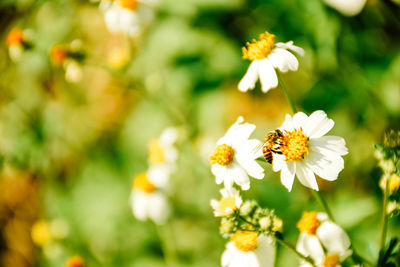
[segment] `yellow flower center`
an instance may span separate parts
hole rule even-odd
[[[146,173],[141,173],[136,176],[133,183],[133,188],[139,190],[148,194],[151,193],[156,190],[156,186],[148,180]]]
[[[303,132],[301,127],[300,130],[295,129],[294,131],[285,131],[285,135],[281,138],[281,142],[280,149],[285,158],[286,161],[297,160],[303,157],[304,154],[308,154],[309,150],[308,149],[308,138]]]
[[[223,198],[219,201],[219,205],[218,212],[220,213],[224,216],[226,216],[230,215],[233,211],[237,210],[236,201],[234,197],[230,196]],[[229,209],[232,211],[227,211],[227,209]]]
[[[400,177],[398,175],[394,174],[389,178],[389,192],[392,193],[396,191],[400,188]]]
[[[119,3],[121,7],[128,9],[133,11],[134,10],[137,8],[138,2],[137,0],[119,0]]]
[[[308,234],[313,235],[317,232],[316,231],[320,224],[317,217],[317,212],[313,211],[311,212],[304,212],[301,218],[297,224],[297,227],[301,233],[306,233]]]
[[[281,231],[283,227],[283,221],[279,218],[278,218],[274,220],[272,230],[275,231]]]
[[[23,31],[20,29],[16,28],[12,30],[10,30],[12,31],[8,34],[6,42],[8,47],[15,45],[19,45],[23,43]]]
[[[326,256],[323,263],[322,264],[323,267],[335,267],[339,262],[339,256],[336,254],[331,254],[333,255]]]
[[[252,40],[252,43],[248,42],[246,44],[247,48],[245,47],[242,48],[243,56],[244,59],[253,60],[260,60],[267,57],[269,55],[273,48],[274,44],[274,35],[267,32],[260,34],[260,40],[258,41],[255,39]]]
[[[67,50],[62,46],[60,45],[56,45],[54,46],[53,46],[50,52],[50,56],[52,61],[55,66],[59,66],[63,65],[64,61],[68,56]]]
[[[84,265],[83,259],[82,258],[78,256],[74,256],[74,257],[69,258],[65,266],[66,267],[83,267]]]
[[[149,159],[151,164],[160,164],[165,163],[166,159],[165,160],[164,149],[160,144],[158,140],[153,140],[150,142],[149,151]]]
[[[233,149],[231,146],[224,144],[217,146],[214,151],[214,152],[209,158],[211,161],[211,165],[216,164],[218,164],[224,166],[228,165],[232,161],[234,153]]]
[[[246,252],[255,249],[257,246],[257,240],[258,234],[255,232],[245,231],[247,232],[238,231],[231,237],[231,241],[233,241],[235,245],[239,250],[246,251]]]

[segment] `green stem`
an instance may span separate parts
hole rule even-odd
[[[381,228],[380,241],[380,245],[378,261],[378,266],[380,266],[381,262],[381,258],[382,252],[384,249],[385,243],[386,243],[387,223],[388,222],[387,217],[387,209],[388,195],[389,179],[391,178],[388,178],[385,186],[383,200],[382,212],[381,219]]]
[[[177,260],[176,252],[175,243],[173,239],[173,235],[171,231],[171,227],[168,222],[163,226],[159,225],[156,224],[157,233],[158,233],[160,239],[162,252],[167,266],[176,266]]]
[[[321,192],[311,189],[314,196],[317,200],[319,203],[323,208],[327,214],[330,220],[334,222],[335,221],[332,213],[329,207],[324,199],[320,193]]]
[[[289,92],[286,85],[281,76],[279,72],[280,71],[276,71],[276,72],[278,79],[279,83],[284,91],[285,94],[291,107],[294,114],[297,113],[297,110],[293,100],[289,93]]]
[[[275,239],[277,242],[291,250],[301,258],[309,263],[314,267],[316,267],[312,259],[308,257],[305,256],[298,251],[297,250],[294,245],[285,240],[284,239],[282,235],[278,232],[274,232],[274,234],[268,233],[267,234]],[[237,217],[246,223],[252,226],[259,232],[261,232],[258,225],[253,224],[255,223],[250,222],[240,215],[238,214],[237,213]]]

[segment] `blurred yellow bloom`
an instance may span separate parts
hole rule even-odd
[[[82,267],[84,266],[84,262],[82,258],[79,256],[74,256],[70,258],[69,258],[65,266],[66,267]]]
[[[18,28],[13,28],[15,29],[11,30],[7,37],[6,42],[7,46],[10,47],[16,45],[22,45],[23,41],[24,41],[23,32],[22,30]]]
[[[156,186],[148,180],[146,173],[139,173],[135,178],[133,184],[133,188],[137,190],[139,190],[145,193],[151,193],[156,190]]]
[[[43,246],[48,243],[51,239],[52,238],[50,226],[48,222],[44,220],[39,220],[32,226],[31,231],[31,236],[34,243],[39,246]]]
[[[389,192],[392,193],[396,191],[400,188],[400,177],[396,174],[394,174],[390,176],[389,181]]]

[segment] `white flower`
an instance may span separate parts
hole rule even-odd
[[[331,130],[334,125],[334,121],[328,118],[324,111],[316,111],[309,116],[301,112],[296,113],[293,117],[286,115],[286,119],[280,129],[284,135],[281,139],[280,149],[282,154],[273,153],[273,171],[281,171],[281,182],[290,192],[293,184],[295,175],[303,185],[318,191],[318,187],[314,173],[324,179],[331,181],[336,180],[340,171],[344,168],[344,161],[341,156],[346,155],[348,152],[343,138],[335,136],[323,136]]]
[[[81,81],[83,76],[83,73],[82,68],[78,62],[74,60],[66,60],[63,67],[64,67],[65,71],[65,77],[66,81],[73,83],[77,83]]]
[[[106,25],[110,32],[115,33],[124,33],[130,36],[134,36],[139,35],[141,31],[143,26],[147,23],[153,19],[154,15],[152,9],[145,5],[154,3],[154,1],[148,0],[118,0],[111,3],[108,1],[102,1],[100,8],[105,10],[105,21]]]
[[[311,257],[316,265],[319,267],[339,267],[341,262],[343,261],[352,254],[350,239],[341,227],[330,221],[325,213],[309,212],[304,212],[302,217],[298,223],[297,226],[300,231],[300,235],[296,247],[296,249],[306,257]],[[311,265],[303,261],[302,261],[301,266],[311,266]]]
[[[234,211],[239,209],[242,203],[242,199],[240,196],[239,191],[233,188],[229,190],[225,188],[224,188],[220,190],[222,197],[219,201],[214,199],[211,200],[211,205],[214,210],[214,215],[217,217],[227,216],[231,215]]]
[[[257,147],[262,143],[258,140],[254,139],[248,139],[250,135],[254,130],[256,126],[248,123],[243,123],[243,117],[239,117],[233,126],[231,126],[223,137],[218,140],[214,153],[210,156],[211,164],[212,164],[211,171],[216,177],[216,183],[220,184],[224,182],[225,187],[229,189],[235,183],[240,186],[244,190],[248,190],[250,187],[249,175],[257,179],[262,179],[264,176],[264,170],[256,161],[257,158],[262,156],[261,150],[254,152],[256,147]]]
[[[238,85],[240,91],[244,92],[255,87],[256,82],[259,77],[262,87],[262,91],[266,93],[269,89],[277,87],[278,83],[278,80],[275,69],[277,69],[282,72],[287,72],[288,70],[295,71],[297,70],[299,64],[297,59],[289,50],[293,51],[302,56],[304,55],[304,50],[297,46],[293,45],[293,40],[286,43],[276,43],[274,46],[274,35],[273,35],[266,32],[260,35],[260,41],[253,40],[253,43],[247,43],[247,48],[243,48],[243,58],[248,59],[252,61],[246,73]]]
[[[169,128],[164,129],[159,138],[151,140],[149,147],[149,164],[153,166],[156,165],[162,168],[168,168],[173,169],[178,156],[178,152],[174,145],[178,137],[178,129],[171,127],[167,127]]]
[[[167,185],[167,184],[163,177],[154,176],[152,173],[147,172],[137,175],[133,183],[133,186],[130,198],[130,202],[133,214],[138,219],[143,221],[147,219],[150,219],[156,223],[161,224],[165,223],[169,216],[170,212],[170,206],[167,197],[163,191]]]
[[[323,0],[327,5],[335,9],[345,16],[354,16],[360,13],[365,5],[367,1],[368,0]]]
[[[271,237],[266,236],[261,234],[259,235],[255,232],[236,232],[232,237],[230,242],[227,243],[226,248],[222,255],[221,259],[221,263],[222,267],[273,267],[275,260],[275,244]]]

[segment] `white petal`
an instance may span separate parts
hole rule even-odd
[[[228,267],[231,262],[234,256],[235,252],[235,250],[227,246],[227,247],[223,253],[221,257],[221,263],[222,267]],[[228,242],[231,243],[233,242]]]
[[[367,1],[368,0],[350,0],[352,1],[346,0],[323,0],[325,3],[335,9],[341,13],[346,16],[354,16],[360,13]]]
[[[216,178],[216,182],[217,184],[221,184],[223,182],[227,179],[229,180],[228,174],[227,172],[227,168],[224,166],[218,164],[214,164],[211,166],[211,170],[214,175]],[[226,185],[226,182],[225,183]]]
[[[162,193],[156,193],[158,192],[154,193],[149,194],[149,204],[148,209],[149,207],[148,214],[149,218],[153,220],[155,223],[159,224],[163,224],[167,220],[170,213],[170,207],[168,202],[166,198]]]
[[[293,54],[288,51],[284,49],[279,48],[275,48],[267,58],[271,63],[274,68],[278,68],[281,72],[286,72],[289,70],[295,71],[298,69],[299,63],[297,59]]]
[[[249,175],[257,179],[263,179],[264,177],[264,169],[254,160],[248,158],[244,158],[242,159],[238,159],[238,161],[241,167],[245,169]]]
[[[242,116],[240,116],[236,121],[227,131],[223,137],[218,140],[217,145],[226,144],[232,146],[240,127],[244,120]]]
[[[267,92],[272,88],[273,88],[277,87],[278,83],[278,79],[275,70],[272,65],[270,61],[268,59],[264,59],[260,61],[259,71],[260,81],[262,86],[262,90],[265,94]]]
[[[243,123],[238,126],[235,137],[234,138],[232,146],[234,148],[239,148],[246,142],[253,131],[255,130],[256,126],[253,124],[245,123]]]
[[[333,254],[335,253],[340,254],[344,252],[350,248],[350,240],[346,233],[339,226],[332,222],[326,221],[319,226],[316,233],[319,238],[321,242],[328,251],[329,254]]]
[[[293,131],[294,129],[293,121],[292,117],[288,114],[285,116],[285,120],[282,125],[279,129],[282,130]]]
[[[306,125],[308,121],[308,117],[305,113],[301,112],[298,112],[293,116],[293,120],[292,118],[294,128],[298,129],[302,128]]]
[[[120,16],[119,12],[119,8],[113,6],[106,11],[104,16],[106,25],[110,32],[119,32],[121,31]]]
[[[303,245],[305,250],[309,252],[310,257],[314,260],[317,265],[322,263],[325,257],[323,248],[318,238],[314,235],[306,235],[303,241],[304,243]]]
[[[281,170],[283,166],[283,164],[286,164],[285,159],[285,157],[286,156],[273,153],[273,159],[272,163],[273,171],[275,171],[276,172]]]
[[[308,165],[312,170],[316,174],[322,178],[331,181],[336,180],[340,172],[344,167],[344,161],[342,157],[338,154],[336,152],[332,152],[328,150],[323,150],[313,147],[315,148],[310,148],[310,153],[305,159]]]
[[[331,130],[334,125],[334,121],[328,118],[326,113],[323,111],[319,110],[312,113],[309,117],[308,123],[304,126],[303,130],[305,135],[306,135],[310,138],[318,138],[324,135]]]
[[[304,233],[300,233],[296,246],[296,250],[305,256],[308,257],[310,254],[306,247],[305,246],[305,240],[308,236],[308,235]]]
[[[296,174],[300,182],[305,186],[313,189],[317,191],[319,190],[318,187],[315,176],[312,170],[309,168],[304,160],[300,160],[296,162]]]
[[[326,149],[333,151],[339,154],[340,155],[344,155],[348,154],[348,149],[347,149],[345,140],[343,138],[336,136],[321,136],[323,137],[312,139],[310,141],[310,146],[320,147]]]
[[[250,187],[250,181],[248,176],[246,172],[240,165],[236,163],[237,164],[230,164],[233,165],[229,167],[228,170],[228,175],[233,178],[236,184],[240,186],[242,190],[248,190]]]
[[[271,238],[264,235],[260,235],[258,238],[258,243],[257,247],[254,251],[258,259],[259,265],[263,267],[273,267],[275,263],[276,246],[272,239]]]
[[[259,68],[259,61],[257,60],[253,60],[255,61],[252,61],[246,73],[242,79],[239,83],[238,87],[240,91],[245,92],[249,90],[250,89],[254,89],[256,82],[258,78]]]
[[[178,131],[176,128],[172,127],[167,127],[169,128],[164,129],[159,138],[159,144],[164,147],[168,147],[173,145],[177,139],[178,137]]]
[[[281,176],[281,181],[283,185],[287,188],[290,193],[291,190],[293,185],[296,169],[296,165],[291,161],[292,162],[287,162],[283,164],[282,163]]]
[[[168,164],[157,164],[155,165],[151,165],[147,171],[146,174],[150,182],[160,188],[168,188],[169,184],[169,180],[170,174],[172,170],[170,165]]]
[[[135,217],[139,220],[143,221],[147,219],[148,215],[148,198],[146,194],[135,190],[133,190],[131,194],[130,199],[132,211]]]
[[[291,50],[295,52],[301,56],[304,56],[305,52],[303,48],[300,47],[293,44],[293,41],[288,41],[290,42],[282,43],[276,43],[275,46],[277,47]]]

